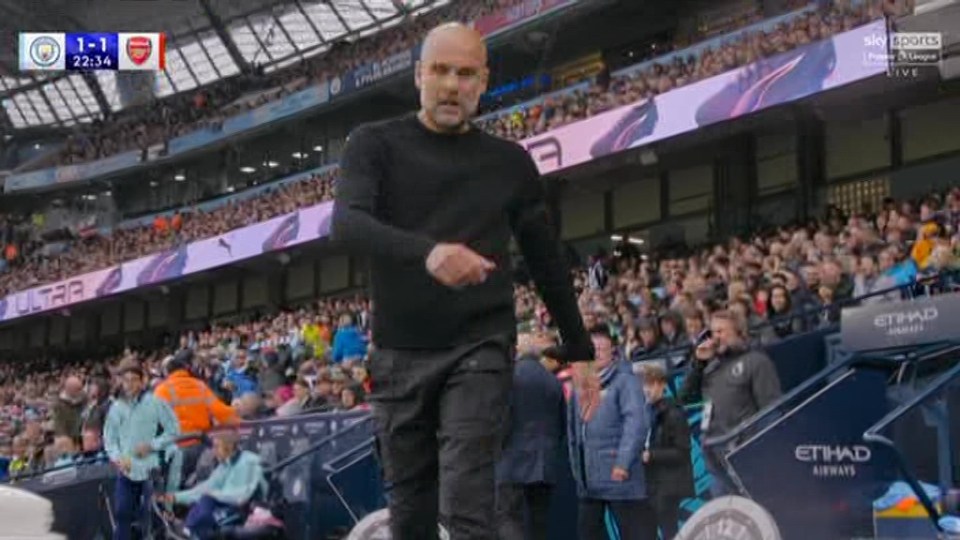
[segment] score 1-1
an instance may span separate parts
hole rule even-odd
[[[118,44],[117,33],[68,33],[65,37],[65,45],[66,51],[65,58],[67,71],[75,70],[79,71],[96,70],[118,70]]]

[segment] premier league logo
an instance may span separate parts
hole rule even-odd
[[[149,37],[135,36],[128,39],[126,45],[126,52],[131,61],[138,66],[143,65],[149,59],[152,52],[152,41]]]
[[[33,41],[30,47],[29,52],[31,60],[38,66],[46,68],[55,65],[59,59],[61,54],[61,48],[59,43],[54,39],[48,36],[41,36]]]

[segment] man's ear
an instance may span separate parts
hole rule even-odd
[[[421,76],[421,62],[418,60],[415,64],[414,74],[415,82],[415,86],[419,91],[421,88],[421,83],[422,85]]]
[[[480,94],[485,94],[488,88],[489,76],[489,68],[484,67],[481,73],[481,85]]]

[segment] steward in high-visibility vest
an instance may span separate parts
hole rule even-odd
[[[167,378],[158,385],[154,392],[155,396],[167,402],[173,410],[180,424],[181,433],[205,433],[216,425],[227,425],[239,422],[239,418],[234,409],[221,401],[207,385],[204,381],[193,376],[189,370],[193,352],[185,349],[165,362],[165,371]],[[200,441],[184,441],[180,446],[192,446]]]

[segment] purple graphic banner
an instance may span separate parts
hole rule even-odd
[[[71,278],[10,294],[0,301],[0,321],[8,321],[25,316],[68,307],[76,304],[175,279],[321,238],[329,235],[333,203],[326,202],[259,223],[230,231],[224,234],[175,247],[165,251]]]
[[[493,13],[481,17],[472,23],[473,28],[485,36],[490,37],[523,22],[529,21],[557,8],[575,3],[579,0],[525,0],[516,5],[500,9]]]
[[[882,53],[882,47],[874,37],[887,35],[884,20],[879,20],[850,31],[657,96],[639,101],[522,141],[522,145],[531,153],[541,173],[546,174],[621,151],[642,146],[712,124],[732,119],[884,73],[887,67],[881,63],[868,61],[871,52]]]

